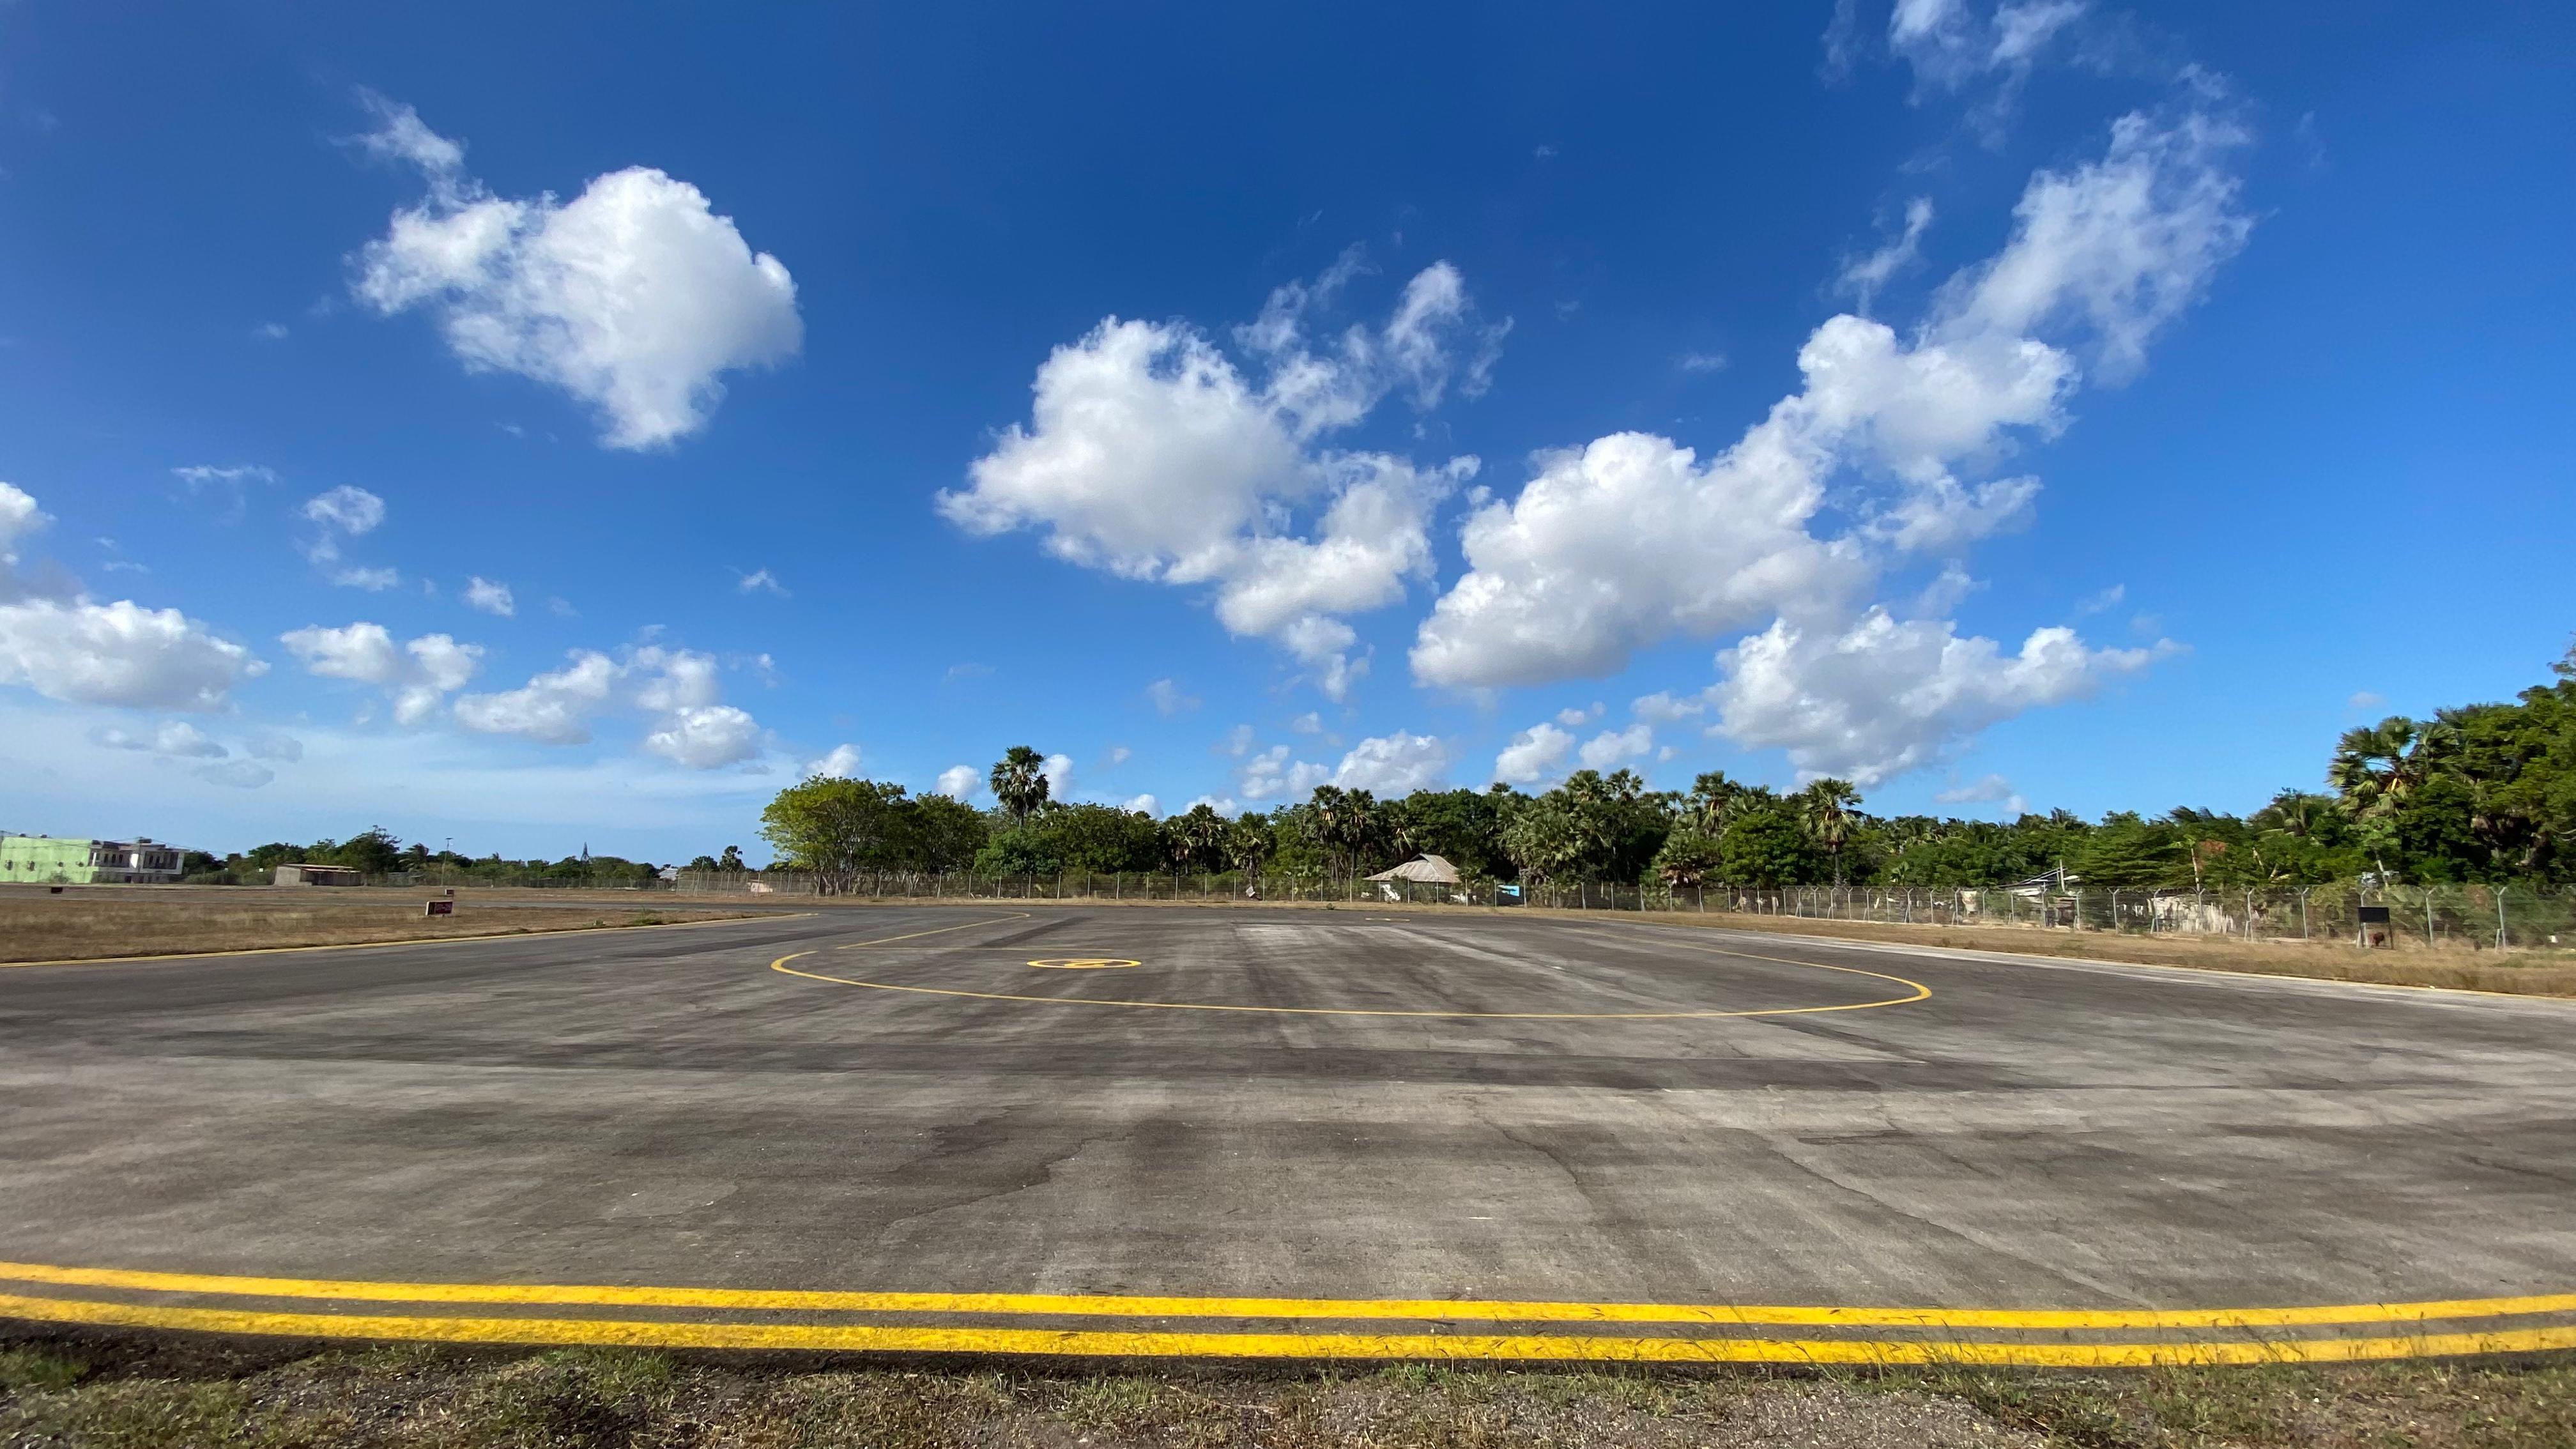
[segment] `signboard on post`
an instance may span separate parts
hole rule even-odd
[[[452,899],[433,899],[424,903],[424,917],[432,917],[453,916],[456,902]]]
[[[2390,944],[2391,909],[2386,904],[2363,904],[2357,906],[2356,913],[2360,946],[2368,947],[2385,946]]]

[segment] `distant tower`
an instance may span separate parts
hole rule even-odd
[[[591,861],[591,855],[586,842],[582,846],[580,857],[582,863],[587,864]]]

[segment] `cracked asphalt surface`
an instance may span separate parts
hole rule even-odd
[[[2314,1304],[2576,1291],[2576,1005],[2010,958],[1632,923],[1304,910],[985,906],[844,910],[691,928],[0,972],[0,1259],[128,1268],[345,1278],[908,1290],[2044,1307]],[[1134,967],[1037,969],[1032,959],[1133,958]],[[1067,996],[1265,1011],[1067,1004]]]

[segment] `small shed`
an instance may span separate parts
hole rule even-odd
[[[1461,878],[1454,865],[1441,856],[1426,853],[1412,860],[1366,878],[1370,882],[1410,881],[1449,885],[1459,885]]]
[[[337,866],[296,863],[278,865],[273,872],[273,883],[278,886],[310,885],[315,886],[357,886],[363,884],[363,873],[355,868]]]

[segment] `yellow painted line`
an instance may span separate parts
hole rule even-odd
[[[166,1307],[0,1295],[0,1317],[75,1324],[274,1336],[554,1345],[1138,1357],[1396,1359],[1706,1363],[1968,1364],[2002,1366],[2097,1367],[2347,1361],[2576,1349],[2576,1326],[2477,1334],[2192,1343],[2057,1344],[1519,1335],[1210,1333],[594,1320],[313,1314]]]
[[[1027,995],[899,985],[840,977],[792,968],[786,963],[817,953],[805,950],[773,960],[771,970],[808,979],[894,992],[1051,1005],[1080,1005],[1215,1012],[1401,1018],[1515,1020],[1649,1020],[1765,1017],[1861,1010],[1911,1003],[1931,997],[1930,988],[1907,978],[1850,967],[1766,957],[1749,958],[1868,977],[1912,988],[1912,994],[1863,1002],[1822,1006],[1725,1011],[1681,1011],[1608,1013],[1480,1012],[1345,1008],[1299,1008]]]
[[[333,951],[345,951],[522,941],[538,936],[561,936],[736,925],[812,918],[818,912],[804,911],[740,916],[710,921],[667,922],[660,925],[556,928],[538,927],[491,934],[296,946],[31,961],[0,961],[0,968],[105,965]],[[526,907],[505,907],[500,909],[530,909]]]
[[[1345,1299],[739,1289],[692,1287],[438,1283],[241,1276],[0,1262],[0,1280],[62,1286],[245,1297],[484,1305],[584,1305],[707,1309],[1061,1316],[1251,1319],[1728,1324],[1746,1326],[1875,1327],[2071,1330],[2281,1327],[2397,1323],[2576,1313],[2576,1293],[2313,1306],[2183,1309],[1957,1309],[1914,1307],[1667,1304],[1531,1300]]]
[[[1071,970],[1118,969],[1140,966],[1142,962],[1131,958],[1096,957],[1039,958],[1028,961],[1027,965],[1033,968]]]

